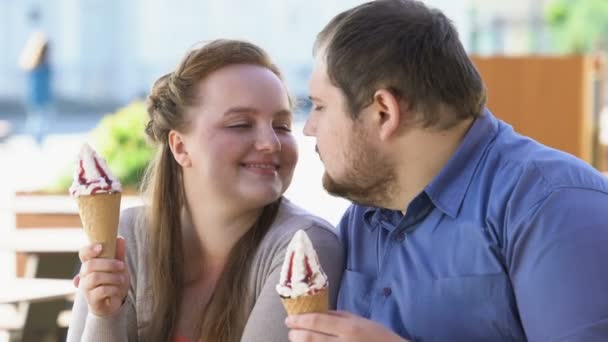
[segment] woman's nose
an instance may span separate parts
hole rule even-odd
[[[273,127],[261,129],[260,130],[257,135],[255,145],[256,149],[262,151],[270,153],[277,152],[281,150],[281,144],[279,139]]]

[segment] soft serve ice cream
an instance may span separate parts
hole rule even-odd
[[[74,180],[69,190],[71,195],[78,199],[80,217],[85,231],[91,243],[98,243],[102,245],[102,251],[99,256],[103,258],[114,258],[116,245],[121,196],[121,184],[112,174],[104,159],[99,156],[88,144],[84,144],[79,152],[78,164],[74,173]]]
[[[327,292],[328,282],[327,277],[321,266],[316,252],[307,234],[302,230],[298,230],[294,235],[288,246],[280,276],[280,281],[276,288],[288,313],[293,314],[308,312],[323,312],[328,310],[328,301]]]
[[[92,195],[100,193],[108,193],[121,192],[121,183],[113,176],[108,167],[105,160],[98,155],[96,151],[92,149],[86,142],[81,149],[78,158],[78,166],[74,173],[73,182],[69,190],[71,195],[75,197],[83,195]]]

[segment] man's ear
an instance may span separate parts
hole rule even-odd
[[[374,109],[376,115],[374,116],[378,129],[380,140],[387,140],[397,133],[403,119],[401,111],[400,99],[387,89],[380,89],[375,92],[373,99]]]
[[[180,133],[174,130],[170,130],[168,137],[169,146],[171,150],[175,160],[183,167],[191,167],[192,165],[183,137]]]

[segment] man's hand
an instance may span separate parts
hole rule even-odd
[[[379,324],[374,322],[346,312],[336,311],[331,311],[326,314],[305,314],[288,316],[286,323],[287,327],[291,329],[289,333],[289,340],[296,342],[339,341],[347,341],[351,342],[364,341],[401,342],[407,342],[407,341]]]

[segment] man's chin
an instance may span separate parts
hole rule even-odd
[[[325,172],[322,179],[323,186],[326,191],[331,195],[337,197],[343,198],[356,203],[365,205],[369,205],[364,197],[364,196],[357,195],[355,188],[347,185],[338,183]]]

